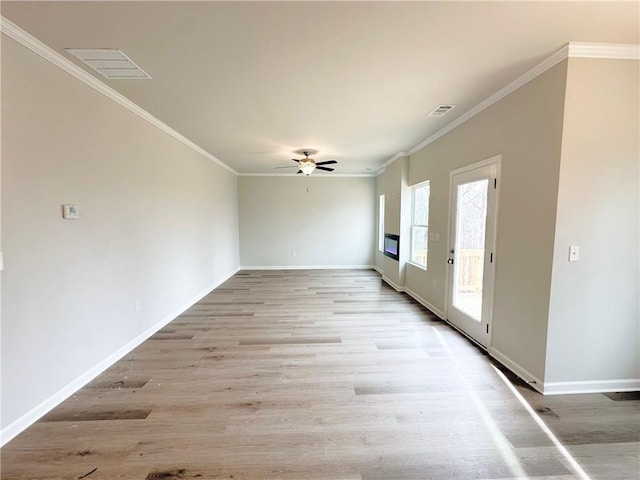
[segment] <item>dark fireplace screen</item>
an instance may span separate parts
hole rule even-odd
[[[384,255],[388,257],[392,258],[399,261],[399,235],[389,234],[385,233],[384,238]]]

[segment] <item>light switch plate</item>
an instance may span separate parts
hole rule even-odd
[[[578,246],[570,246],[569,251],[569,262],[575,262],[579,261],[579,253],[580,247]]]
[[[77,206],[68,204],[64,204],[62,205],[63,209],[63,218],[68,219],[79,219],[79,210]]]

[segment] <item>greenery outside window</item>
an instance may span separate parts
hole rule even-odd
[[[411,247],[410,262],[427,269],[428,237],[429,201],[430,191],[430,186],[429,181],[427,181],[411,187],[412,192]]]
[[[378,248],[381,253],[384,249],[384,225],[385,203],[385,194],[381,194],[379,197],[378,220]]]

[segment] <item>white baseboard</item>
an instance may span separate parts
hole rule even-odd
[[[383,275],[383,273],[384,273],[382,269],[377,266],[373,265],[372,268],[380,274]]]
[[[488,351],[490,355],[526,382],[533,388],[544,395],[578,394],[593,393],[617,392],[640,391],[640,379],[620,379],[589,381],[544,382],[532,374],[494,347],[490,347]]]
[[[543,390],[543,395],[575,394],[582,393],[626,392],[631,391],[640,391],[640,379],[615,379],[613,380],[585,381],[553,382],[548,382],[544,383]]]
[[[389,284],[393,288],[397,291],[406,293],[441,319],[445,319],[444,312],[434,306],[429,302],[408,288],[399,286],[387,277],[385,277],[383,271],[377,267],[372,267],[382,275],[382,280]]]
[[[441,319],[444,320],[445,318],[444,312],[439,309],[423,298],[408,288],[405,288],[405,292],[414,299]]]
[[[488,351],[489,355],[497,360],[506,367],[527,383],[533,388],[539,392],[544,394],[544,386],[542,381],[517,363],[494,347],[489,347]]]
[[[0,431],[0,447],[4,445],[70,396],[134,349],[209,293],[237,273],[241,269],[237,268],[221,280],[218,281],[175,310],[164,318],[117,350],[52,395],[8,425]]]
[[[249,270],[329,270],[352,269],[376,269],[376,267],[369,265],[283,265],[279,266],[241,266],[240,270],[244,271]]]
[[[384,281],[397,291],[399,292],[403,292],[405,291],[404,287],[399,286],[396,284],[383,274],[382,279]]]

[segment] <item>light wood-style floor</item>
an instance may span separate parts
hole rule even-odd
[[[389,289],[374,271],[361,270],[240,272],[4,447],[2,451],[2,479],[193,479],[398,480],[539,478],[560,480],[578,478],[575,470],[510,391],[483,352],[408,297]],[[602,394],[544,397],[512,378],[518,388],[592,479],[638,479],[640,470],[639,396]]]

